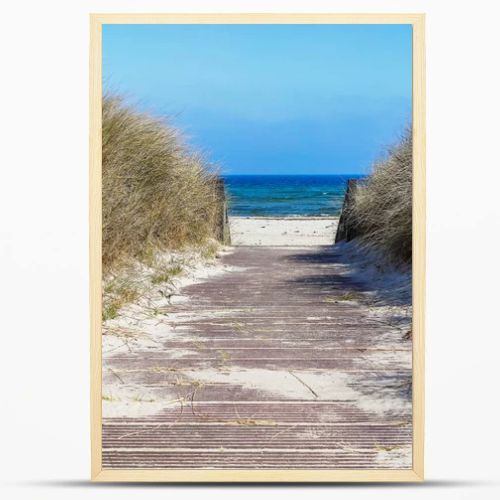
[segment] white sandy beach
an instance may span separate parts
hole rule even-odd
[[[338,223],[338,217],[292,217],[282,218],[260,217],[229,217],[232,245],[237,246],[304,246],[327,245],[333,244]]]

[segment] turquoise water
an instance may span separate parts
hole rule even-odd
[[[361,177],[354,175],[317,175],[313,176],[303,175],[229,175],[224,177],[226,191],[230,198],[229,209],[230,215],[241,216],[308,216],[314,217],[339,215],[343,200],[348,179]]]

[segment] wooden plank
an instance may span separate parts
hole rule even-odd
[[[107,357],[104,364],[104,383],[120,379],[125,389],[142,389],[151,401],[171,402],[147,415],[104,418],[103,435],[103,464],[105,469],[123,468],[290,469],[412,469],[411,367],[411,342],[403,340],[403,332],[395,326],[374,320],[364,300],[335,300],[347,292],[361,296],[369,291],[368,287],[345,274],[345,268],[338,261],[335,247],[288,248],[284,247],[239,247],[223,258],[225,264],[243,269],[185,288],[190,303],[171,306],[166,317],[156,323],[176,332],[175,338],[161,342],[154,348],[120,353]]]

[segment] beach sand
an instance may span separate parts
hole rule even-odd
[[[237,246],[305,246],[328,245],[333,244],[338,223],[338,217],[292,217],[282,218],[260,217],[229,217],[232,245]]]

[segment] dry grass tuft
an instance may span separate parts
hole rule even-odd
[[[104,321],[116,318],[120,309],[126,304],[137,300],[141,294],[141,289],[140,282],[136,279],[131,278],[132,274],[128,269],[120,275],[115,277],[111,277],[105,284],[103,292],[102,317]]]
[[[392,263],[405,266],[411,263],[412,253],[412,140],[411,129],[407,129],[400,142],[389,150],[387,157],[375,164],[372,174],[365,180],[358,183],[348,216],[353,222],[361,242],[365,245],[379,251],[389,259]]]
[[[183,268],[179,263],[174,265],[160,268],[151,278],[151,283],[154,285],[166,282],[170,282],[172,278],[181,275],[183,272]]]
[[[115,96],[105,96],[103,100],[102,160],[103,244],[102,250],[103,268],[105,274],[131,259],[147,260],[157,249],[177,249],[192,245],[200,245],[215,235],[218,204],[218,195],[216,187],[218,176],[199,154],[189,149],[182,140],[178,131],[164,121],[138,111]]]

